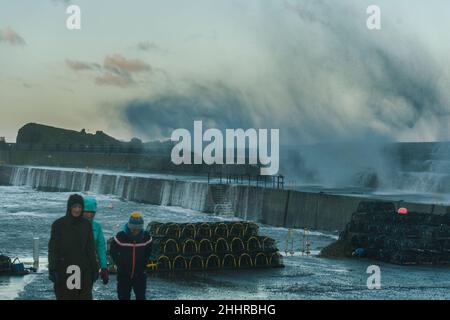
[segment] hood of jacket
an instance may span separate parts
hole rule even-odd
[[[66,217],[70,218],[73,222],[76,222],[81,220],[82,218],[83,220],[84,206],[84,201],[82,196],[78,194],[72,194],[69,198],[67,202],[67,204]],[[72,206],[76,204],[80,204],[82,208],[80,216],[76,218],[72,216],[71,211]]]

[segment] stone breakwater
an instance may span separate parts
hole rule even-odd
[[[123,174],[119,172],[97,173],[79,169],[43,168],[36,167],[0,166],[0,185],[28,186],[42,191],[63,192],[91,192],[99,194],[109,194],[117,196],[125,200],[164,206],[175,206],[218,215],[232,215],[243,220],[252,221],[278,227],[297,228],[304,228],[327,231],[343,231],[361,201],[371,199],[363,197],[286,190],[240,185],[210,184],[206,182],[181,180],[169,176],[160,178],[142,175]],[[426,204],[402,202],[401,206],[406,206],[411,210],[421,212],[430,212],[441,215],[447,212],[447,206],[435,206]]]

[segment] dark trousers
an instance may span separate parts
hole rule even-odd
[[[91,276],[81,276],[81,290],[74,289],[70,290],[67,286],[67,277],[63,277],[62,279],[58,279],[57,283],[54,284],[54,288],[55,294],[57,300],[93,300],[92,290],[93,288],[93,282]],[[63,274],[61,271],[57,274]]]
[[[85,290],[70,290],[63,286],[55,285],[54,284],[54,288],[56,299],[59,300],[93,300],[92,289],[92,288]]]
[[[133,289],[137,300],[146,300],[146,292],[147,276],[145,272],[140,274],[136,274],[131,279],[129,274],[117,274],[117,291],[119,300],[131,300],[131,290]]]

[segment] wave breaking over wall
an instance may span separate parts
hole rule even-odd
[[[240,185],[210,184],[203,182],[125,175],[118,173],[102,173],[88,172],[81,169],[72,170],[55,168],[0,166],[0,185],[28,186],[40,191],[55,192],[90,192],[98,194],[108,194],[116,196],[124,200],[164,206],[176,206],[216,215],[234,216],[244,220],[253,221],[273,226],[292,228],[304,228],[328,231],[341,231],[350,220],[360,201],[371,199],[362,197],[266,188]],[[407,206],[411,210],[441,214],[447,211],[447,206],[437,206],[426,204],[408,203],[402,202],[402,206]]]

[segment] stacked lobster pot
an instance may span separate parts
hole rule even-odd
[[[278,251],[274,239],[258,235],[258,225],[251,222],[241,221],[237,222],[220,222],[186,223],[182,224],[174,223],[164,223],[152,222],[148,224],[147,231],[153,236],[152,253],[148,266],[149,270],[158,271],[214,270],[223,269],[238,269],[283,267],[282,258]]]
[[[350,256],[361,255],[374,259],[402,265],[410,264],[421,265],[450,265],[450,214],[440,215],[427,213],[407,212],[402,213],[397,211],[394,203],[377,201],[364,201],[359,204],[357,211],[353,213],[352,219],[340,236],[339,240],[322,251],[322,256]]]

